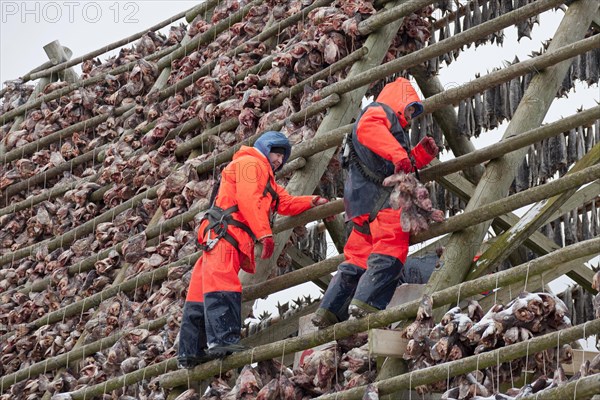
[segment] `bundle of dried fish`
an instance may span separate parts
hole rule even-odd
[[[430,222],[441,222],[445,220],[444,212],[433,208],[431,199],[429,197],[429,192],[426,187],[417,180],[413,174],[398,173],[386,178],[384,185],[388,186],[395,185],[394,189],[390,197],[390,203],[393,208],[402,210],[400,223],[404,232],[411,232],[412,235],[422,231],[427,230]]]
[[[409,340],[404,356],[409,362],[409,368],[414,370],[444,362],[458,359],[522,341],[526,341],[535,336],[562,329],[571,325],[568,315],[568,308],[558,297],[547,293],[524,293],[506,305],[496,304],[485,315],[479,304],[475,300],[470,301],[465,312],[459,307],[451,308],[435,326],[431,318],[431,298],[424,295],[415,321],[403,330],[402,335]],[[474,396],[488,396],[494,393],[495,382],[509,382],[512,376],[518,376],[524,368],[535,372],[537,376],[554,371],[558,363],[571,363],[572,353],[570,346],[564,345],[558,352],[554,348],[533,355],[472,374],[454,378],[451,382],[451,389],[446,393],[447,398],[465,399]],[[447,388],[447,381],[442,381],[427,387],[421,388],[422,391],[443,390]]]

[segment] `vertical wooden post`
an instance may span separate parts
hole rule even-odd
[[[71,49],[63,48],[57,40],[45,45],[44,49],[49,58],[48,62],[39,67],[40,68],[48,64],[55,65],[68,60],[72,54]],[[50,83],[57,80],[58,76],[54,75],[40,78],[26,104],[36,99],[46,86]],[[24,115],[20,115],[15,118],[9,132],[17,131],[24,119]],[[78,80],[77,74],[69,67],[70,72],[68,76],[71,83]],[[0,157],[6,154],[6,148],[3,143],[0,142]]]
[[[50,60],[53,64],[57,65],[63,62],[68,61],[69,57],[65,50],[60,44],[59,40],[56,40],[44,46],[44,50]],[[79,77],[72,67],[64,70],[57,73],[57,76],[51,73],[51,77],[56,78],[57,77],[66,82],[70,83],[74,83],[79,81]]]

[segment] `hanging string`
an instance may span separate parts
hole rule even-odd
[[[450,366],[448,363],[447,368],[447,390],[445,391],[449,391],[450,389]]]
[[[531,262],[528,262],[527,265],[527,271],[524,284],[524,287],[523,291],[525,292],[527,291],[528,277],[529,279],[530,266]],[[512,299],[512,296],[511,297]]]
[[[458,289],[457,299],[457,303],[456,306],[459,307],[461,291],[462,285],[463,287],[464,282],[461,282]]]
[[[530,342],[528,339],[527,344],[526,352],[525,369],[524,386],[527,384],[527,375],[529,371],[528,368],[529,349]]]
[[[286,342],[284,339],[283,344],[281,360],[280,372],[280,376],[279,378],[281,379],[283,372],[284,363],[285,351]]]
[[[369,356],[368,369],[370,373],[372,370],[371,362],[372,350],[370,345],[368,352]],[[367,333],[370,329],[370,314],[367,314]]]
[[[335,375],[336,385],[339,385],[339,381],[337,369],[338,367],[338,353],[336,333],[336,325],[338,324],[334,324],[333,327],[333,339],[336,344],[334,348],[334,365],[336,366],[336,370]]]

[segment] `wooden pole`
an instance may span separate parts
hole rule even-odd
[[[379,12],[367,19],[359,23],[358,28],[359,33],[364,36],[368,35],[395,21],[399,20],[433,3],[431,0],[407,0],[395,6]]]
[[[587,399],[594,395],[600,394],[600,374],[594,374],[589,376],[579,378],[571,382],[569,382],[561,386],[545,390],[535,394],[523,396],[518,399],[522,400],[535,400],[540,398],[553,399]]]
[[[334,0],[318,0],[296,13],[286,18],[267,27],[256,36],[252,40],[263,42],[276,36],[286,28],[305,18],[309,12],[316,8],[326,6]],[[215,60],[204,65],[198,70],[194,72],[177,83],[177,86],[188,86],[194,83],[198,79],[209,74],[218,62]],[[247,44],[246,41],[237,47],[226,52],[224,56],[233,58],[235,56],[246,50]],[[159,99],[162,100],[170,96],[181,88],[170,87],[160,93]],[[269,55],[264,58],[259,64],[263,67],[258,70],[263,70],[263,68],[270,68],[273,56]],[[241,71],[235,78],[236,81],[243,80],[246,75],[253,72]],[[210,41],[216,36],[211,34],[207,31],[205,34]],[[199,41],[203,44],[206,40],[204,39]],[[255,67],[251,67],[253,70]]]
[[[286,89],[277,95],[273,101],[272,104],[277,105],[281,104],[285,98],[291,97],[302,92],[305,86],[314,84],[317,80],[324,79],[333,74],[353,64],[367,55],[369,51],[367,47],[363,46],[341,59],[295,85],[288,89]],[[274,107],[269,103],[270,108]]]
[[[539,127],[570,65],[570,61],[566,60],[548,69],[534,77],[515,112],[513,118],[505,132],[504,138],[517,135],[523,132]],[[444,266],[433,273],[426,288],[426,293],[432,293],[442,288],[454,285],[464,280],[473,259],[489,227],[491,222],[485,222],[453,234],[446,248]],[[478,211],[484,205],[505,197],[516,171],[516,167],[520,164],[527,150],[521,149],[494,160],[487,164],[484,176],[477,186],[471,201],[467,205],[465,211]],[[549,47],[549,51],[559,48],[582,39],[597,8],[597,2],[590,0],[580,0],[569,7]],[[526,6],[514,11],[520,14],[525,12]],[[512,14],[508,13],[498,19]],[[437,312],[444,313],[445,309]]]
[[[248,146],[253,144],[264,132],[259,132],[234,145],[228,150],[212,157],[202,162],[196,169],[199,175],[211,171],[215,165],[219,165],[232,159],[234,153],[236,152],[244,145]],[[318,114],[322,112],[336,104],[340,101],[340,97],[337,95],[326,98],[317,102],[313,103],[308,107],[293,114],[289,119],[292,122],[300,122],[310,117]],[[284,122],[282,121],[273,124],[265,129],[265,131],[272,130],[277,130],[281,128]]]
[[[186,11],[184,15],[187,22],[190,23],[194,20],[197,15],[206,13],[215,8],[222,0],[208,0]]]
[[[48,43],[44,48],[50,60],[47,62],[51,64],[67,60],[72,55],[71,51],[60,46],[59,41]],[[35,100],[38,96],[49,83],[56,80],[58,76],[52,76],[48,77],[44,77],[39,80],[24,106],[32,105]],[[14,132],[19,128],[24,119],[23,116],[17,116],[13,122],[9,132]],[[6,148],[4,143],[0,142],[0,157],[3,157],[6,153]],[[2,97],[7,89],[3,89],[1,95]]]
[[[112,221],[116,215],[141,203],[143,199],[156,197],[158,189],[158,185],[137,195],[113,208],[56,238],[48,239],[36,244],[31,245],[0,257],[0,266],[9,264],[31,255],[41,246],[46,245],[50,251],[71,243],[84,235],[91,233],[99,223]]]
[[[56,40],[44,46],[44,50],[51,61],[57,63],[62,63],[68,61],[69,57],[63,46],[61,46],[58,40]],[[66,82],[72,83],[76,83],[80,81],[79,77],[73,69],[69,67],[70,68],[65,68],[59,72],[56,72],[57,76],[62,80]],[[54,74],[50,74],[51,77]]]
[[[73,135],[73,133],[94,127],[104,122],[112,116],[119,116],[124,114],[128,111],[134,109],[130,106],[122,106],[116,109],[115,109],[113,114],[102,114],[74,124],[68,127],[52,133],[33,142],[27,144],[16,149],[7,152],[4,156],[0,156],[0,162],[4,163],[8,163],[24,157],[35,152],[40,148],[46,147],[50,144],[69,137]]]
[[[420,242],[426,238],[430,238],[469,227],[475,224],[478,224],[517,209],[533,202],[540,201],[573,188],[577,188],[586,183],[588,183],[600,178],[600,165],[596,165],[553,181],[515,194],[508,197],[501,198],[495,201],[482,205],[475,209],[467,210],[463,213],[454,216],[442,223],[431,225],[428,230],[411,237],[411,243]],[[449,242],[446,250],[451,246]],[[446,257],[446,263],[449,261]]]
[[[151,331],[159,328],[165,325],[167,321],[167,317],[164,317],[139,325],[133,328],[126,329],[119,331],[112,335],[101,339],[97,341],[70,351],[66,353],[40,361],[28,367],[6,375],[0,378],[0,393],[10,386],[27,379],[63,367],[68,367],[73,365],[78,361],[88,356],[104,350],[108,349],[119,340],[127,335],[132,331],[136,329],[146,329]]]
[[[66,62],[63,62],[48,69],[41,71],[30,72],[22,77],[21,79],[25,81],[34,80],[44,77],[54,73],[60,72],[66,69],[103,54],[119,47],[127,45],[140,38],[147,33],[152,31],[156,31],[182,18],[188,10],[186,10],[164,20],[142,31],[107,45]]]
[[[162,317],[102,339],[79,348],[75,348],[69,352],[37,363],[26,368],[0,378],[0,392],[6,387],[41,373],[68,366],[87,356],[111,347],[114,343],[134,329],[145,329],[152,330],[160,328],[167,323],[167,317]],[[243,299],[247,301],[255,300],[302,283],[307,279],[314,279],[310,276],[320,277],[335,271],[336,265],[344,259],[329,259],[319,263],[318,268],[313,268],[310,274],[305,274],[302,270],[294,271],[290,273],[250,287],[244,288]],[[154,270],[154,283],[160,282],[160,277],[165,276],[169,269],[187,262],[191,267],[202,252],[198,252],[191,255],[185,260],[180,260]],[[101,298],[109,299],[109,293],[105,291]],[[250,343],[259,343],[259,338],[253,338]],[[140,277],[141,281],[146,281],[146,278]]]
[[[344,255],[338,255],[311,265],[265,281],[249,286],[243,288],[242,296],[243,302],[265,297],[276,292],[281,291],[306,282],[320,278],[335,271],[340,263],[344,261]]]
[[[307,335],[268,345],[255,348],[253,352],[255,362],[264,359],[280,356],[285,345],[285,352],[294,352],[308,349],[335,339],[345,338],[355,333],[386,326],[394,322],[415,317],[420,300],[416,300],[389,309],[372,314],[367,317],[356,320],[349,320]],[[545,256],[532,261],[525,265],[490,275],[443,290],[432,295],[434,307],[438,307],[446,304],[456,303],[457,297],[466,298],[500,285],[504,285],[521,280],[527,275],[531,276],[545,271],[569,259],[582,257],[594,253],[589,247],[600,245],[600,237],[567,247],[558,251],[551,256]],[[180,384],[183,379],[198,379],[213,375],[218,372],[220,367],[225,370],[242,366],[250,363],[251,350],[225,358],[221,363],[217,361],[204,364],[191,371],[175,371],[162,376],[160,380],[161,387],[169,388]],[[125,379],[119,382],[121,386],[132,383]],[[562,331],[561,338],[566,334]]]
[[[24,190],[30,189],[36,185],[44,183],[51,179],[71,170],[77,166],[96,159],[98,155],[106,149],[109,145],[103,145],[63,163],[44,171],[43,173],[34,175],[24,180],[21,180],[11,185],[4,188],[2,195],[4,204],[8,204],[8,199],[12,196]]]
[[[155,270],[149,271],[136,276],[120,284],[112,286],[97,293],[70,304],[57,310],[51,312],[28,324],[35,329],[61,321],[71,316],[80,314],[92,308],[97,306],[105,300],[110,298],[121,292],[127,293],[135,290],[139,287],[166,279],[169,268],[162,267]],[[173,267],[190,263],[190,259],[196,255],[190,255],[171,264],[169,266]],[[12,331],[0,336],[0,341],[3,341],[13,335]]]
[[[474,224],[478,224],[492,219],[537,201],[545,199],[570,189],[575,188],[600,178],[600,165],[596,165],[556,180],[495,201],[484,205],[477,209],[462,213],[449,218],[444,222],[431,224],[427,230],[411,236],[411,245],[448,233],[466,229]],[[277,230],[287,230],[297,226],[341,212],[343,208],[343,200],[336,200],[322,206],[316,207],[294,217],[282,217],[277,220]]]
[[[519,293],[526,291],[532,292],[541,290],[544,291],[544,286],[550,282],[564,275],[582,265],[590,260],[589,256],[577,259],[573,259],[556,266],[556,267],[541,274],[531,277],[525,282],[516,282],[512,284],[497,287],[492,294],[478,299],[481,306],[485,311],[496,304],[505,304],[513,299]]]
[[[17,116],[22,114],[33,107],[39,107],[42,103],[59,98],[68,94],[74,90],[83,87],[85,87],[104,81],[107,75],[118,75],[122,73],[130,71],[139,61],[134,61],[102,73],[95,76],[67,86],[63,88],[54,91],[46,95],[37,98],[30,107],[20,106],[0,116],[0,124],[5,124]],[[144,58],[145,60],[150,61],[169,53],[172,49],[170,46]],[[128,105],[126,109],[131,109],[136,105]]]
[[[173,60],[179,59],[196,50],[201,46],[211,42],[213,40],[221,33],[229,29],[234,24],[241,21],[250,10],[253,7],[261,4],[264,0],[254,0],[254,1],[247,3],[236,12],[232,14],[227,18],[218,22],[212,26],[205,32],[193,38],[187,43],[181,46],[169,54],[158,60],[157,65],[159,70],[171,65]]]
[[[60,196],[82,183],[86,182],[95,181],[99,178],[100,174],[97,174],[85,177],[80,179],[80,180],[57,186],[47,188],[47,191],[37,195],[29,197],[24,200],[1,209],[0,210],[0,216],[11,214],[31,207],[44,201]]]
[[[366,55],[367,52],[364,47],[340,60],[323,71],[317,73],[289,89],[285,90],[272,101],[268,104],[272,108],[278,106],[282,103],[284,99],[295,93],[299,93],[304,87],[304,85],[312,81],[328,75],[331,72],[336,72],[346,67]],[[201,134],[179,145],[175,151],[177,157],[182,156],[193,149],[200,147],[211,136],[219,133],[236,129],[239,124],[238,118],[233,118],[205,131]],[[201,126],[201,122],[196,118],[186,122],[186,124],[192,124],[187,128],[182,127],[181,132],[177,129],[171,132],[174,135],[179,135]],[[307,115],[298,114],[298,116],[292,116],[289,120],[299,121],[303,120]],[[277,127],[272,129],[279,129],[284,124],[280,123]]]
[[[600,118],[600,106],[596,106],[549,124],[532,129],[516,136],[508,137],[498,142],[461,156],[444,162],[429,166],[419,171],[420,180],[424,182],[437,179],[442,176],[461,171],[468,167],[501,157],[506,154],[519,150],[547,138],[561,134],[571,129],[591,123]]]
[[[522,76],[533,71],[540,73],[544,70],[566,60],[599,47],[600,47],[600,38],[597,34],[588,38],[583,39],[564,44],[560,47],[549,47],[547,51],[543,54],[511,65],[507,67],[492,72],[475,79],[467,84],[447,89],[427,99],[427,103],[424,107],[426,112],[433,112],[450,104],[455,104],[458,100],[468,98],[477,93],[484,92],[488,87],[493,87],[517,77]]]

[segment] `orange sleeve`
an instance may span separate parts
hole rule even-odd
[[[276,191],[279,196],[279,206],[277,212],[282,215],[292,216],[300,213],[312,207],[312,202],[315,196],[293,196],[288,193],[284,188],[275,183],[274,187]]]
[[[239,211],[245,218],[250,228],[257,238],[259,239],[272,234],[271,228],[269,224],[269,216],[271,201],[270,196],[263,196],[266,183],[269,178],[269,173],[264,164],[257,162],[253,157],[247,157],[239,159],[239,166],[238,175],[236,178],[236,194]]]
[[[394,137],[390,132],[391,124],[388,119],[384,110],[380,107],[371,107],[363,114],[358,123],[357,130],[357,137],[358,141],[373,152],[395,164],[401,160],[408,157],[406,150],[402,146]]]

